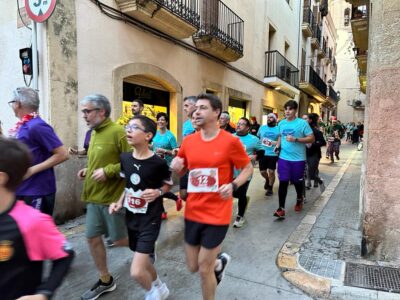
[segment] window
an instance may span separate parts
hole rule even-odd
[[[346,8],[344,11],[344,26],[349,26],[350,18],[350,8]]]

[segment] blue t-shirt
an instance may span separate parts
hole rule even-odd
[[[177,148],[177,142],[175,137],[168,129],[164,134],[161,134],[159,130],[157,132],[153,139],[153,150],[155,153],[157,149],[160,148],[167,150],[173,150],[171,149]],[[172,156],[168,155],[165,155],[164,158],[167,162],[169,166],[172,160]]]
[[[183,124],[182,133],[183,137],[185,137],[190,134],[194,132],[195,131],[192,125],[192,123],[190,119],[186,120]]]
[[[240,140],[245,149],[246,153],[250,156],[251,155],[255,155],[257,150],[263,150],[263,148],[259,139],[255,136],[251,134],[248,134],[244,136],[240,136],[235,133],[234,136],[237,136]],[[234,178],[235,178],[239,175],[240,171],[241,170],[234,169]],[[247,179],[249,180],[252,178],[251,176]]]
[[[277,155],[274,151],[276,144],[277,139],[278,141],[279,133],[278,126],[270,127],[268,125],[264,125],[260,127],[258,132],[257,135],[260,139],[262,146],[265,151],[264,155],[267,156],[277,156]],[[273,145],[272,142],[276,142]]]
[[[52,127],[45,122],[38,116],[23,124],[19,129],[17,136],[18,140],[28,146],[32,157],[32,166],[36,165],[43,162],[53,155],[51,151],[63,145],[62,143],[55,133]],[[43,196],[55,193],[56,191],[56,182],[53,168],[50,168],[33,175],[27,179],[23,181],[16,191],[16,195],[21,196]]]
[[[278,127],[281,138],[281,149],[279,157],[282,159],[290,161],[306,161],[306,147],[304,143],[293,142],[289,142],[286,140],[286,136],[291,135],[295,138],[302,138],[309,135],[313,133],[312,129],[306,121],[300,118],[295,118],[294,120],[288,121],[285,119],[279,122]]]

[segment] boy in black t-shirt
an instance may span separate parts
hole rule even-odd
[[[128,230],[129,242],[130,249],[135,252],[131,267],[131,276],[147,291],[144,299],[165,299],[169,296],[169,291],[165,283],[161,282],[150,259],[150,255],[154,254],[155,243],[157,239],[161,226],[162,202],[162,195],[169,191],[172,184],[171,175],[166,161],[156,155],[149,149],[149,145],[156,133],[156,124],[150,119],[142,115],[138,115],[133,118],[126,127],[126,132],[128,143],[134,147],[133,153],[122,153],[120,157],[121,163],[121,176],[126,177],[126,187],[118,202],[110,205],[109,212],[113,213],[124,207],[126,208],[126,222]]]

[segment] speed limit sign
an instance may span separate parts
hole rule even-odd
[[[25,5],[27,13],[31,19],[35,22],[36,22],[40,23],[45,21],[50,17],[54,10],[56,5],[56,0],[25,0]]]

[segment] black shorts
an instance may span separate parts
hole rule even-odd
[[[277,163],[278,159],[278,156],[263,156],[259,161],[259,167],[260,171],[264,171],[268,169],[273,170],[277,169],[276,168]]]
[[[223,241],[225,237],[229,227],[229,225],[212,225],[200,223],[192,221],[185,219],[185,242],[192,246],[196,246],[200,245],[205,248],[212,249],[220,245]]]
[[[185,173],[180,179],[180,189],[183,190],[187,190],[188,182],[188,176],[189,172]]]
[[[144,229],[138,230],[133,230],[129,228],[128,229],[129,247],[132,251],[146,254],[150,254],[154,253],[155,249],[155,244],[158,237],[160,231],[161,223],[154,223]]]

